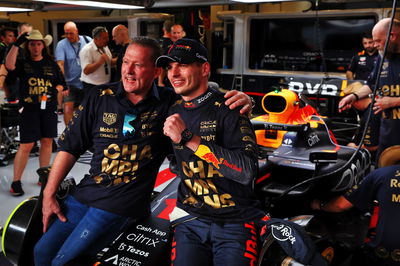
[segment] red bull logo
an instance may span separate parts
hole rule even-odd
[[[218,169],[220,168],[219,165],[223,162],[223,158],[218,159],[215,155],[208,147],[204,145],[200,145],[195,153],[195,155],[196,155],[207,162],[207,163],[211,163],[214,167]]]

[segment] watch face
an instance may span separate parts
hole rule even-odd
[[[190,140],[191,140],[192,136],[193,138],[193,134],[190,130],[186,129],[182,131],[181,136],[181,140],[180,144],[184,144]]]

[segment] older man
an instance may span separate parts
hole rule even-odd
[[[377,72],[380,60],[384,60],[378,84],[378,89],[380,96],[375,102],[373,109],[375,114],[382,113],[381,123],[379,136],[377,158],[378,159],[383,150],[391,146],[400,144],[400,90],[398,89],[400,85],[400,76],[397,74],[400,73],[400,20],[394,19],[391,33],[388,42],[388,47],[386,57],[384,58],[379,57],[376,65],[367,84],[361,87],[356,93],[352,93],[343,98],[339,103],[339,111],[345,110],[351,107],[354,102],[360,99],[366,98],[372,91],[371,89],[375,84],[378,74]],[[391,21],[388,17],[379,21],[374,27],[372,33],[375,45],[378,51],[382,54]]]
[[[121,24],[115,26],[112,31],[112,36],[114,41],[119,47],[118,51],[117,52],[117,56],[114,60],[116,61],[116,70],[115,74],[114,81],[119,81],[121,78],[121,74],[122,60],[126,50],[131,40],[129,36],[129,32],[127,27]]]
[[[71,21],[65,23],[64,28],[64,32],[65,38],[58,42],[55,55],[57,63],[65,77],[69,92],[67,96],[65,96],[63,100],[64,104],[63,108],[64,110],[64,121],[66,125],[72,117],[73,112],[79,105],[83,97],[83,86],[80,79],[82,70],[80,62],[79,53],[84,46],[92,40],[90,37],[79,35],[77,27],[75,23]]]
[[[82,49],[79,55],[81,62],[82,71],[81,75],[81,79],[85,93],[88,93],[89,90],[95,86],[103,84],[110,82],[111,76],[112,55],[107,45],[109,40],[108,30],[104,27],[100,26],[92,29],[92,34],[93,40]]]

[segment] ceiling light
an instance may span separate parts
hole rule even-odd
[[[0,5],[0,12],[23,12],[34,11],[34,9],[23,8],[7,7],[1,7]]]
[[[86,6],[102,8],[117,9],[138,9],[145,8],[142,6],[119,4],[111,3],[96,1],[78,1],[72,0],[74,1],[62,0],[32,0],[34,1],[63,4],[74,5]]]
[[[294,1],[296,0],[231,0],[235,2],[248,3],[260,3],[277,2],[281,2]]]

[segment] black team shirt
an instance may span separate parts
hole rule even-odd
[[[154,86],[147,98],[134,105],[126,98],[122,83],[117,82],[95,87],[84,100],[61,136],[59,142],[61,150],[72,154],[77,158],[85,152],[88,148],[93,147],[93,157],[90,164],[89,174],[85,176],[77,186],[73,194],[76,199],[84,204],[127,217],[139,218],[150,214],[150,198],[159,168],[168,153],[172,152],[170,141],[163,133],[163,127],[169,108],[176,99],[176,95],[172,91]],[[124,135],[123,127],[128,130],[129,134]]]
[[[179,100],[170,108],[170,114],[179,113],[188,128],[196,135],[201,136],[201,143],[196,152],[180,144],[173,144],[178,163],[179,175],[181,179],[178,191],[177,206],[183,209],[193,216],[208,219],[213,221],[242,222],[253,220],[264,216],[260,209],[259,203],[255,196],[252,186],[257,173],[257,147],[255,141],[255,136],[248,118],[239,114],[239,110],[231,110],[224,104],[225,100],[223,94],[209,89],[206,93],[190,102]]]

